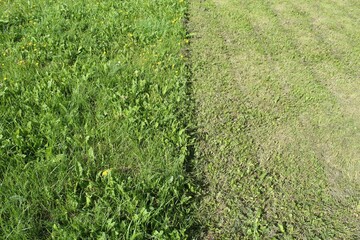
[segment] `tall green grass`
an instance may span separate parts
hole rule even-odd
[[[187,2],[179,0],[72,1],[68,0],[60,1],[48,0],[30,1],[20,0],[8,1],[0,0],[0,235],[6,239],[150,239],[184,239],[193,222],[189,214],[192,208],[191,196],[195,192],[186,175],[184,165],[191,139],[187,133],[189,123],[189,101],[187,97],[187,68],[181,52],[186,44],[186,34],[182,21],[187,10]]]

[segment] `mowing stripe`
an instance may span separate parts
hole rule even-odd
[[[356,117],[359,111],[353,107],[360,100],[355,82],[359,75],[358,54],[359,39],[352,39],[358,33],[355,2],[331,1],[263,1],[210,0],[206,1],[191,1],[190,28],[194,36],[192,40],[192,60],[194,67],[194,89],[199,139],[197,143],[197,172],[206,187],[198,215],[206,229],[202,237],[206,239],[270,239],[274,238],[297,239],[355,239],[359,237],[359,184],[360,154],[358,146],[360,121]],[[330,7],[333,2],[343,5],[338,8]],[[347,15],[347,9],[352,13]]]

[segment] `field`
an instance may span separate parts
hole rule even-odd
[[[360,239],[360,93],[359,81],[360,71],[360,3],[355,0],[158,0],[50,1],[0,0],[0,239],[289,239]]]
[[[0,7],[0,223],[0,239],[184,239],[193,221],[189,212],[193,209],[191,200],[195,190],[184,169],[192,141],[188,134],[191,124],[187,86],[188,74],[183,51],[188,43],[183,22],[187,7],[186,1],[161,0],[101,1],[28,1],[22,0],[8,1],[0,0]]]

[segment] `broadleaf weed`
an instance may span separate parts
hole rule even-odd
[[[183,164],[190,138],[186,135],[184,111],[186,103],[179,105],[180,101],[187,101],[186,72],[183,68],[185,63],[179,56],[183,45],[179,45],[186,33],[181,23],[171,21],[185,15],[186,3],[172,0],[156,1],[72,1],[54,2],[17,0],[0,2],[0,119],[0,173],[1,185],[0,198],[3,205],[0,211],[0,234],[10,239],[56,239],[83,238],[116,239],[130,238],[135,239],[178,239],[186,237],[186,231],[193,223],[184,213],[193,207],[187,189],[192,186],[183,169]]]

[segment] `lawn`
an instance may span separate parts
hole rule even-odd
[[[360,6],[358,1],[326,0],[315,1],[301,0],[218,0],[194,1],[190,4],[190,22],[193,75],[193,92],[196,110],[197,135],[196,150],[197,174],[204,187],[201,201],[197,214],[202,223],[204,239],[359,239],[360,227],[359,221],[360,211],[360,152],[359,148],[360,110],[359,79],[360,33],[359,26]]]
[[[8,239],[184,239],[193,223],[190,212],[193,208],[192,197],[195,193],[194,187],[186,173],[185,166],[192,140],[189,134],[191,124],[188,86],[189,73],[184,56],[187,43],[184,21],[188,2],[171,0],[83,1],[30,1],[20,0],[8,1],[0,0],[0,236]]]
[[[282,0],[190,0],[56,1],[0,0],[0,239],[284,239],[359,239],[360,193],[360,133],[360,92],[357,84],[360,74],[360,32],[359,28],[360,4],[354,0]]]

